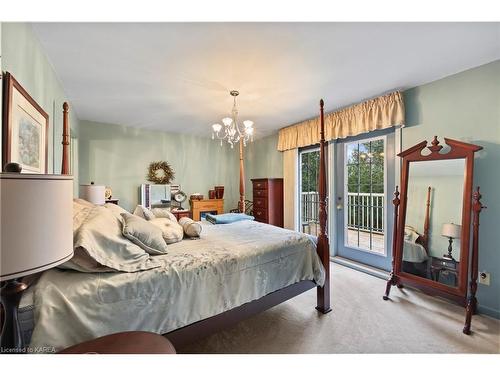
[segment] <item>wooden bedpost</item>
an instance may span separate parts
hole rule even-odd
[[[320,226],[317,247],[317,252],[325,269],[325,283],[323,287],[317,287],[317,305],[316,309],[322,313],[325,314],[331,311],[330,302],[330,259],[329,242],[327,232],[327,206],[326,197],[327,193],[326,170],[326,163],[324,127],[324,102],[322,98],[320,101],[320,155],[319,178],[318,184],[319,186],[319,222]]]
[[[241,213],[245,213],[245,175],[244,171],[243,150],[243,139],[241,138],[239,142],[239,147],[240,169],[240,185],[239,189],[240,193],[240,199],[238,204],[239,212]]]
[[[63,102],[63,126],[62,143],[63,147],[62,154],[62,158],[61,175],[70,175],[69,155],[70,135],[69,129],[68,112],[69,106],[67,102]]]
[[[423,245],[427,252],[428,250],[429,237],[430,219],[430,203],[431,191],[432,189],[430,185],[427,190],[426,209],[424,223],[424,231],[423,240],[424,244]]]

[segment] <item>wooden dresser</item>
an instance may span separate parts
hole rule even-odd
[[[207,213],[218,214],[222,214],[224,210],[224,199],[205,199],[203,200],[190,200],[191,208],[191,216],[194,221],[200,221],[203,216]]]
[[[257,221],[281,227],[283,227],[283,178],[263,178],[261,179],[252,179],[253,189],[253,214]]]

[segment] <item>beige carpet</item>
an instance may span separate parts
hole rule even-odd
[[[320,315],[315,309],[316,290],[309,291],[293,299],[242,322],[232,328],[220,332],[183,348],[178,348],[179,353],[500,353],[500,321],[479,315],[473,316],[472,335],[467,336],[462,333],[464,318],[464,309],[451,303],[427,296],[414,290],[393,288],[391,292],[392,301],[382,301],[385,284],[384,280],[332,263],[332,305],[333,311],[326,315]]]

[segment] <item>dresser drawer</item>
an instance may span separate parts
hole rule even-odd
[[[254,202],[253,203],[254,209],[258,208],[262,208],[266,209],[267,207],[267,198],[254,198]]]
[[[268,195],[268,191],[266,190],[260,190],[254,189],[253,191],[253,195],[254,199],[260,197],[267,197]]]
[[[254,181],[253,184],[253,189],[256,190],[254,189],[265,190],[263,189],[267,190],[268,186],[268,181],[264,180],[262,181]]]
[[[433,257],[432,260],[432,266],[436,268],[442,268],[450,270],[456,270],[458,269],[458,265],[459,263],[455,261],[450,259],[440,258]]]
[[[268,221],[267,209],[264,209],[254,208],[253,213],[253,215],[257,221],[267,223]]]

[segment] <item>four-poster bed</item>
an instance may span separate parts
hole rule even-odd
[[[320,145],[319,192],[319,219],[320,231],[317,239],[316,250],[320,262],[324,269],[325,280],[322,286],[317,285],[314,280],[302,280],[274,291],[256,299],[213,316],[165,333],[166,337],[176,346],[180,346],[234,324],[246,318],[275,306],[308,290],[317,287],[317,304],[316,309],[321,313],[325,314],[331,311],[330,302],[329,270],[330,254],[327,230],[326,175],[326,144],[324,134],[324,101],[320,100],[320,132],[321,136]],[[239,209],[243,213],[245,209],[245,187],[243,156],[243,146],[240,141],[240,190]],[[69,155],[69,129],[67,113],[68,105],[64,102],[63,149],[63,155]],[[69,174],[69,158],[63,156],[62,167],[62,174]],[[289,233],[290,231],[279,229],[281,231]]]

